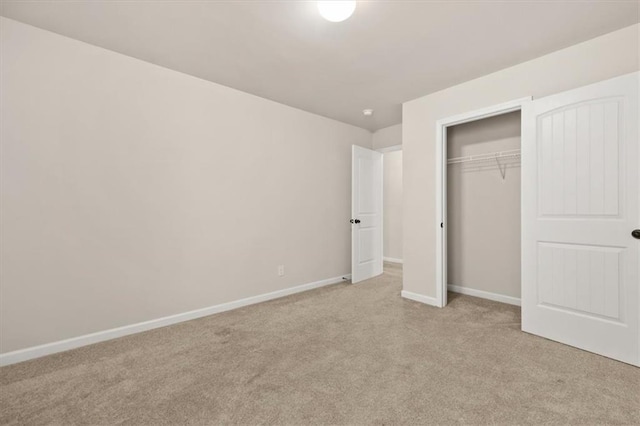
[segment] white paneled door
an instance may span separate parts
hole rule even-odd
[[[634,73],[531,102],[523,106],[522,184],[522,327],[524,331],[635,365],[639,365],[640,243],[640,224],[639,191],[638,92],[639,73]]]
[[[382,153],[367,149],[354,145],[352,149],[352,216],[350,220],[352,228],[352,284],[381,274],[383,270],[383,187],[383,160]]]

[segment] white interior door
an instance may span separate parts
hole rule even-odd
[[[522,330],[632,364],[639,365],[639,286],[640,240],[631,235],[635,229],[640,228],[638,124],[638,72],[530,102],[523,107],[522,186]]]
[[[352,150],[352,215],[351,219],[352,227],[352,284],[381,274],[383,270],[383,160],[382,153],[353,145]]]

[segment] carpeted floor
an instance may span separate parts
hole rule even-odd
[[[269,302],[2,368],[0,372],[0,424],[245,424],[501,424],[640,424],[640,369],[520,332],[519,308],[471,297],[450,294],[450,305],[442,310],[400,298],[401,268],[387,264],[385,275],[356,285],[339,284]]]

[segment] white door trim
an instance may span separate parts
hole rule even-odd
[[[520,110],[524,104],[531,101],[533,97],[529,96],[511,101],[441,119],[436,122],[436,221],[435,225],[437,230],[436,237],[436,306],[442,307],[446,306],[447,300],[447,260],[446,256],[447,248],[447,241],[444,225],[446,217],[447,195],[446,185],[447,157],[447,127],[479,120]]]
[[[385,153],[397,151],[401,151],[402,149],[402,144],[397,144],[399,145],[395,145],[376,149],[377,152]]]

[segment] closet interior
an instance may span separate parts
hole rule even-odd
[[[521,176],[520,169],[521,125],[520,110],[447,128],[447,272],[449,291],[457,292],[518,305],[520,300],[520,264],[521,260],[520,213]]]

